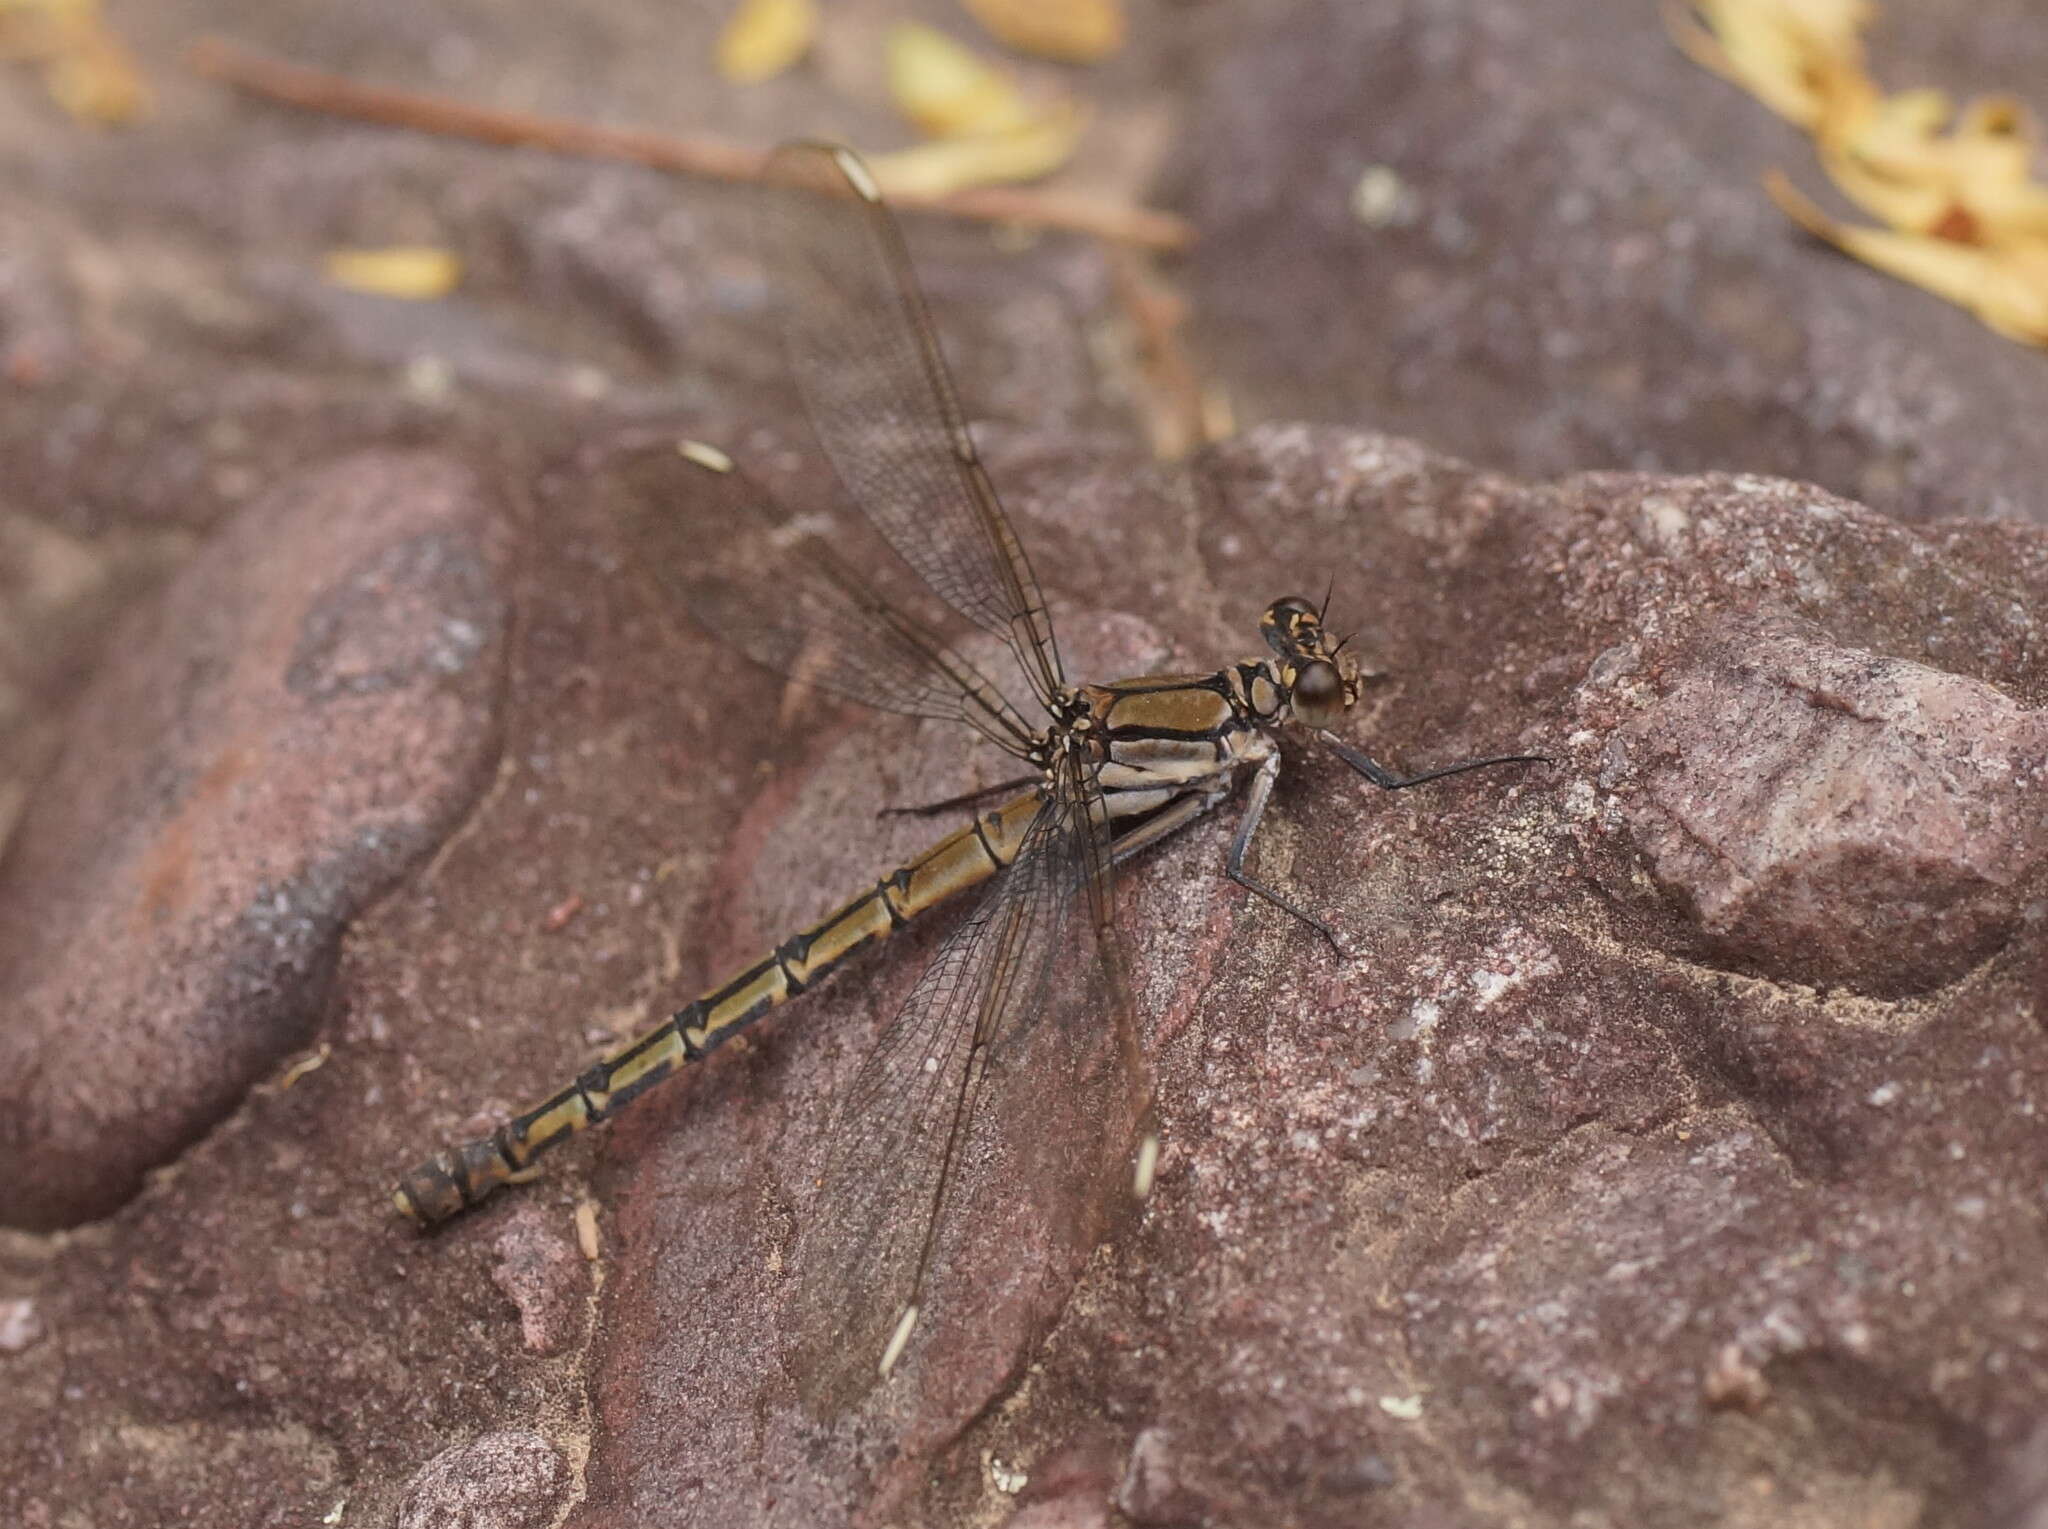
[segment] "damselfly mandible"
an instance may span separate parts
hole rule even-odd
[[[1221,803],[1246,774],[1251,786],[1224,868],[1231,879],[1336,941],[1330,927],[1245,871],[1247,852],[1282,766],[1274,734],[1291,724],[1310,732],[1374,785],[1394,790],[1526,755],[1471,760],[1404,777],[1384,768],[1328,731],[1360,698],[1360,669],[1306,598],[1281,598],[1260,619],[1267,652],[1214,671],[1075,685],[1067,679],[1038,582],[978,458],[900,237],[861,160],[843,148],[799,142],[772,157],[762,204],[760,251],[791,371],[818,439],[846,493],[907,574],[896,589],[852,556],[830,517],[792,515],[713,446],[671,441],[618,455],[608,468],[611,486],[668,541],[661,578],[691,616],[752,659],[812,686],[890,712],[960,721],[1020,763],[1022,792],[992,807],[526,1112],[408,1172],[394,1192],[399,1210],[423,1225],[452,1217],[525,1173],[542,1153],[711,1051],[872,944],[955,895],[988,882],[862,1063],[832,1127],[819,1203],[833,1211],[797,1251],[819,1366],[844,1371],[816,1389],[844,1393],[851,1374],[887,1375],[912,1335],[942,1230],[959,1211],[961,1157],[1008,1039],[1058,1008],[1090,1035],[1112,1037],[1075,1081],[1145,1192],[1157,1148],[1111,884],[1115,865]],[[1030,699],[1021,705],[959,652],[946,627],[989,634],[1015,664]],[[678,503],[702,512],[686,528]]]

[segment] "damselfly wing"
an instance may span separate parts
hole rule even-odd
[[[916,1327],[927,1277],[955,1230],[1004,1219],[971,1212],[976,1196],[1034,1196],[1039,1214],[1078,1213],[1101,1198],[1100,1182],[1127,1153],[1145,1106],[1142,1062],[1112,909],[1110,821],[1090,754],[1058,725],[1074,704],[1037,579],[981,465],[899,233],[860,161],[841,148],[791,144],[772,159],[758,240],[771,305],[806,416],[847,497],[948,611],[1000,641],[1029,692],[1019,708],[937,633],[816,538],[787,538],[790,517],[733,473],[725,477],[751,520],[780,522],[785,553],[775,566],[806,562],[807,606],[841,644],[838,656],[818,656],[817,628],[804,628],[811,660],[782,661],[784,671],[894,709],[956,714],[1038,777],[1014,855],[943,945],[861,1066],[837,1109],[821,1184],[798,1241],[794,1371],[812,1398],[842,1407],[892,1366]],[[1011,1087],[1032,1080],[1057,1099],[1059,1130],[1005,1143]],[[876,697],[876,647],[893,658],[893,694]],[[766,638],[758,608],[751,614],[752,652],[796,637]],[[701,614],[721,593],[700,585],[686,597]],[[992,860],[1009,847],[984,830]],[[862,681],[844,685],[856,651]]]

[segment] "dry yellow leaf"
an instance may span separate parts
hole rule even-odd
[[[1066,162],[1072,155],[1087,124],[1087,112],[1074,103],[1064,103],[1028,125],[1005,132],[934,141],[908,149],[871,157],[868,165],[884,195],[933,197],[974,186],[1021,182],[1042,178]]]
[[[2028,183],[2013,187],[1990,187],[1977,190],[1965,212],[1982,242],[1996,246],[2018,248],[2048,244],[2048,187]]]
[[[796,63],[808,49],[817,31],[818,16],[814,0],[744,0],[721,33],[716,50],[716,66],[721,77],[738,84],[758,83],[778,75]]]
[[[990,33],[1007,46],[1028,53],[1065,62],[1080,63],[1095,62],[1118,49],[1125,39],[1126,23],[1122,0],[962,0],[963,5]]]
[[[1928,230],[1936,226],[1954,202],[1955,178],[1948,167],[1937,167],[1933,146],[1952,109],[1942,92],[1914,89],[1883,98],[1853,118],[1845,116],[1823,123],[1815,146],[1831,179],[1859,207],[1897,228]]]
[[[1667,0],[1665,23],[1679,47],[1702,66],[1731,79],[1786,119],[1810,128],[1818,125],[1826,113],[1841,110],[1847,97],[1876,95],[1863,73],[1860,35],[1870,16],[1869,0]]]
[[[1847,225],[1834,220],[1774,171],[1765,184],[1779,207],[1808,230],[1865,263],[1910,282],[1967,309],[1995,331],[2035,345],[2048,345],[2048,245],[2013,251],[1997,251],[1933,235]]]
[[[101,24],[79,29],[69,45],[46,63],[46,84],[53,99],[75,119],[112,125],[124,125],[138,120],[148,111],[150,95],[133,57],[121,39]]]
[[[2000,334],[2048,346],[2048,188],[2032,179],[2040,138],[2030,115],[2009,96],[1985,96],[1957,111],[1946,93],[1928,88],[1883,94],[1864,71],[1860,33],[1872,14],[1867,0],[1667,0],[1666,19],[1676,43],[1699,63],[1729,78],[1813,134],[1823,166],[1842,193],[1888,227],[1855,226],[1834,220],[1775,173],[1766,182],[1779,207],[1810,231],[1863,261],[1968,309]]]
[[[433,246],[397,246],[378,249],[348,249],[329,252],[324,261],[326,279],[336,285],[368,294],[407,300],[431,300],[445,296],[457,286],[463,273],[460,259],[451,251]]]
[[[42,65],[47,90],[60,107],[77,120],[115,125],[133,122],[146,113],[150,103],[149,92],[131,51],[99,14],[98,0],[0,0],[0,56],[34,60]]]
[[[949,138],[1014,132],[1033,125],[1033,114],[1012,79],[964,46],[932,28],[914,23],[901,23],[891,28],[887,41],[888,86],[896,108],[928,138]]]
[[[1866,121],[1822,138],[1819,148],[1828,172],[1848,197],[1895,228],[1935,233],[1964,242],[1996,245],[2048,238],[2048,189],[2029,179],[2037,138],[2030,117],[2009,97],[1985,97],[1971,103],[1950,128],[1948,99],[1937,91],[1909,91],[1888,98]]]
[[[1766,0],[1766,8],[1788,16],[1791,24],[1821,49],[1859,58],[1858,39],[1875,15],[1873,0]],[[1724,6],[1735,0],[1719,0]],[[1754,6],[1758,0],[1742,0]]]

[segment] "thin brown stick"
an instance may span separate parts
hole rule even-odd
[[[1207,438],[1203,383],[1199,371],[1181,333],[1187,305],[1156,273],[1149,258],[1135,249],[1119,249],[1110,258],[1113,291],[1130,320],[1140,384],[1140,403],[1155,456],[1162,461],[1180,460]]]
[[[223,38],[204,37],[188,48],[187,62],[197,73],[263,99],[329,115],[508,146],[529,146],[571,156],[622,161],[708,179],[745,183],[759,178],[766,154],[713,139],[688,138],[479,106],[437,95],[373,86],[257,53]],[[1171,213],[1077,196],[1007,187],[959,191],[943,197],[892,195],[893,205],[980,221],[1012,223],[1074,231],[1133,246],[1170,251],[1188,248],[1196,236],[1191,224]]]

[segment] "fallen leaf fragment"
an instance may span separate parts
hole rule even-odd
[[[1665,7],[1665,21],[1676,45],[1697,63],[1739,85],[1783,117],[1805,127],[1815,127],[1830,109],[1839,109],[1842,97],[1864,91],[1875,94],[1865,75],[1860,37],[1873,12],[1869,0],[1669,0]]]
[[[1122,0],[961,0],[964,6],[993,37],[1019,51],[1072,64],[1094,62],[1117,50],[1125,39],[1126,23]]]
[[[1068,99],[1031,103],[1011,77],[954,40],[929,27],[907,22],[892,29],[887,47],[890,92],[899,110],[933,141],[908,149],[870,157],[869,166],[885,195],[933,198],[973,187],[1035,180],[1069,160],[1088,121],[1084,108]]]
[[[0,0],[0,56],[36,61],[42,65],[46,88],[58,105],[78,121],[121,126],[140,119],[150,107],[149,92],[132,52],[102,17],[97,0]]]
[[[331,251],[324,259],[325,277],[334,285],[369,294],[398,299],[419,301],[443,298],[459,284],[462,274],[461,260],[449,250],[431,246],[398,246],[379,249],[348,249]]]
[[[2029,178],[2038,135],[2029,116],[2009,97],[1987,97],[1971,102],[1950,125],[1951,106],[1941,91],[1917,90],[1892,95],[1863,120],[1820,139],[1823,165],[1846,196],[1896,229],[1927,232],[1963,242],[1989,245],[2048,240],[2048,189]]]
[[[1950,107],[1941,92],[1915,89],[1888,97],[1853,115],[1843,114],[1821,126],[1816,143],[1825,169],[1843,193],[1865,210],[1898,227],[1931,228],[1953,200],[1949,186],[1928,178],[1927,140],[1949,119]]]
[[[887,41],[887,71],[890,94],[898,110],[928,138],[950,138],[1012,132],[1032,125],[1033,113],[1013,80],[963,45],[935,29],[915,23],[900,23],[890,29]]]
[[[1962,306],[1999,333],[2031,344],[2048,346],[2048,244],[2001,251],[1937,236],[1856,226],[1836,221],[1791,185],[1783,175],[1774,172],[1766,178],[1767,189],[1780,208],[1809,231],[1856,258]]]
[[[331,1046],[324,1042],[312,1053],[293,1062],[282,1075],[277,1085],[279,1091],[289,1090],[304,1078],[324,1065],[331,1058]]]
[[[1794,221],[1852,256],[1964,307],[1999,334],[2048,347],[2048,187],[2032,178],[2041,145],[2036,124],[2016,99],[1988,94],[1957,110],[1948,94],[1928,87],[1884,94],[1865,72],[1860,34],[1873,14],[1868,0],[1669,0],[1665,19],[1676,44],[1702,65],[1722,74],[1811,133],[1822,165],[1841,193],[1887,227],[1856,226],[1832,218],[1775,172],[1766,180],[1771,196]]]
[[[1063,103],[1035,122],[1007,132],[940,140],[868,158],[869,167],[885,197],[938,197],[971,187],[1032,181],[1051,173],[1071,158],[1087,125],[1087,112],[1076,103]]]
[[[818,15],[814,0],[743,0],[720,34],[716,52],[716,68],[723,79],[740,84],[759,83],[781,74],[800,60],[809,48],[817,31]]]

